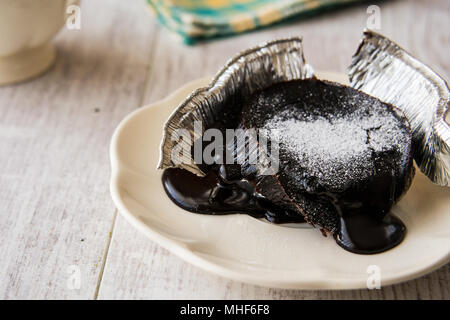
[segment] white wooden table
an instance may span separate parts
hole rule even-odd
[[[450,265],[417,280],[376,290],[330,291],[303,291],[272,289],[235,282],[209,274],[186,263],[140,234],[119,215],[109,195],[110,172],[108,150],[110,138],[114,129],[123,117],[138,107],[158,100],[190,80],[213,74],[237,51],[270,39],[292,35],[303,35],[305,44],[306,58],[316,69],[345,72],[367,21],[366,4],[239,36],[188,47],[157,25],[146,7],[144,0],[89,0],[81,3],[82,21],[81,30],[64,30],[54,39],[60,52],[55,66],[42,77],[22,84],[0,88],[0,298],[91,299],[191,298],[232,299],[333,299],[361,298],[380,299],[450,299]],[[381,32],[395,40],[448,79],[450,74],[449,52],[450,48],[450,0],[411,1],[397,0],[376,3],[381,7]],[[79,274],[79,287],[75,277]]]

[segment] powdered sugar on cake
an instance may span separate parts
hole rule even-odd
[[[289,169],[294,172],[301,172],[303,176],[315,179],[322,186],[336,190],[345,189],[348,184],[366,179],[376,173],[375,163],[373,158],[374,153],[385,152],[391,152],[394,160],[399,163],[405,163],[404,156],[408,154],[402,150],[407,144],[398,118],[393,115],[391,110],[377,110],[370,114],[362,109],[343,115],[336,115],[316,116],[309,114],[301,113],[299,109],[291,110],[287,109],[266,122],[264,128],[269,129],[276,129],[270,138],[280,143],[283,147],[284,152],[290,153],[296,160],[294,165],[300,165],[302,170],[293,167]],[[305,177],[298,177],[300,180]],[[291,116],[295,112],[295,117]]]

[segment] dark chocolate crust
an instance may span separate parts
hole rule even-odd
[[[300,120],[306,116],[310,119],[317,117],[332,119],[357,115],[355,119],[368,117],[377,112],[377,116],[384,117],[396,128],[397,139],[402,142],[400,146],[380,151],[372,148],[369,131],[366,146],[372,150],[370,162],[375,172],[368,176],[349,175],[343,183],[336,183],[331,176],[319,178],[307,174],[307,165],[295,157],[295,153],[290,150],[291,146],[280,144],[280,171],[274,176],[264,176],[255,178],[255,186],[258,192],[271,201],[292,210],[296,210],[303,215],[306,221],[330,233],[336,233],[340,227],[341,209],[346,210],[347,203],[362,203],[363,207],[373,208],[373,214],[381,215],[386,214],[410,186],[414,173],[411,143],[411,131],[409,123],[400,110],[362,92],[341,84],[315,79],[308,79],[281,83],[256,93],[249,98],[243,106],[241,123],[244,128],[266,128],[268,122],[275,118],[292,117]],[[378,128],[369,128],[368,130],[378,130]],[[359,168],[352,168],[356,173]]]

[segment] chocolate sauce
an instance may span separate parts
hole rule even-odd
[[[219,215],[244,213],[256,218],[264,218],[273,223],[300,223],[305,222],[304,218],[297,212],[285,209],[275,205],[265,198],[256,193],[251,182],[242,178],[230,181],[223,177],[219,170],[212,170],[204,177],[199,177],[186,170],[177,168],[169,168],[164,171],[162,179],[165,191],[171,200],[180,207],[188,211],[201,214]],[[381,209],[375,205],[370,208],[366,206],[361,207],[358,201],[350,203],[336,201],[334,205],[340,213],[340,229],[333,234],[338,245],[350,252],[361,254],[375,254],[391,249],[400,243],[404,238],[406,231],[404,224],[397,218],[389,213],[383,213]],[[324,197],[322,194],[317,197]]]
[[[399,179],[383,166],[376,165],[376,169],[377,173],[364,184],[357,187],[349,188],[344,194],[334,195],[332,201],[340,217],[339,229],[334,234],[334,238],[339,245],[350,252],[361,254],[373,254],[383,252],[392,248],[399,244],[403,239],[406,233],[406,228],[402,221],[393,215],[390,210],[405,188],[404,184],[405,180]],[[380,157],[389,156],[380,154]]]
[[[393,248],[402,241],[406,233],[405,225],[389,212],[392,207],[408,189],[415,174],[412,163],[411,133],[408,121],[393,107],[352,88],[315,79],[280,83],[256,93],[245,102],[239,117],[229,122],[213,125],[214,128],[235,128],[240,120],[239,128],[283,129],[279,153],[280,167],[276,175],[254,177],[251,173],[256,171],[249,162],[237,167],[233,165],[214,165],[200,168],[207,175],[199,177],[183,169],[171,168],[165,170],[162,179],[166,192],[173,202],[184,209],[195,213],[217,215],[243,213],[275,223],[295,223],[307,221],[321,230],[323,234],[332,234],[338,245],[348,251],[359,254],[376,254]],[[332,139],[345,135],[352,135],[348,140]],[[339,130],[333,131],[330,123],[339,125]],[[320,141],[319,147],[310,148],[316,141]],[[321,152],[322,147],[329,148]]]
[[[387,214],[381,219],[369,214],[356,214],[354,215],[348,215],[344,218],[341,218],[340,229],[334,236],[336,243],[346,250],[354,253],[363,254],[370,254],[381,253],[394,247],[402,241],[406,232],[406,227],[400,219],[391,214]]]
[[[265,198],[256,193],[253,186],[250,181],[242,178],[234,180],[227,180],[220,171],[212,170],[204,177],[199,177],[186,170],[177,168],[169,168],[164,171],[162,179],[165,191],[171,200],[180,207],[188,211],[196,213],[218,215],[244,213],[257,218],[265,218],[269,221],[275,223],[300,223],[304,222],[303,216],[297,212],[276,206]]]

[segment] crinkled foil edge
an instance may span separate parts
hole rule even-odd
[[[365,30],[359,46],[353,57],[349,70],[349,76],[350,82],[353,87],[401,109],[410,122],[413,134],[414,158],[421,171],[434,183],[443,186],[449,186],[450,182],[450,125],[444,120],[449,109],[449,90],[447,82],[435,72],[412,56],[391,40],[371,30]]]
[[[201,121],[203,130],[215,122],[215,117],[223,108],[227,108],[227,103],[238,97],[245,97],[261,89],[280,82],[303,79],[314,77],[314,72],[311,66],[305,63],[303,51],[302,38],[298,37],[284,39],[278,39],[246,50],[229,60],[226,64],[216,75],[207,87],[198,89],[185,99],[174,111],[164,125],[163,130],[163,136],[160,147],[160,156],[158,168],[163,169],[171,167],[180,167],[200,176],[205,175],[194,162],[191,155],[185,155],[174,164],[171,158],[175,143],[186,143],[202,137],[194,127],[194,122]],[[178,142],[172,140],[174,135],[178,138]]]

